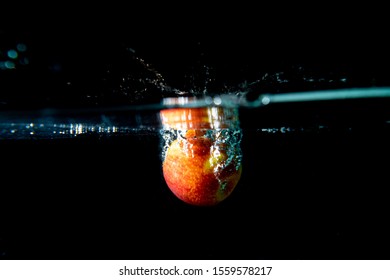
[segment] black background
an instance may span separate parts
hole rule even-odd
[[[389,246],[385,224],[388,211],[385,193],[388,150],[387,102],[379,100],[371,102],[312,103],[274,106],[264,109],[241,112],[244,134],[242,145],[244,157],[242,179],[231,197],[216,207],[202,208],[185,205],[169,192],[161,175],[161,139],[156,134],[107,137],[92,135],[69,140],[2,141],[0,148],[5,165],[2,169],[0,247],[1,258],[16,259],[346,259],[387,259]],[[198,81],[202,79],[202,66],[209,65],[215,80],[209,89],[217,91],[224,84],[235,86],[245,80],[256,81],[265,75],[284,72],[289,82],[281,85],[271,78],[253,87],[254,93],[350,87],[389,86],[389,59],[386,27],[378,10],[357,11],[351,7],[342,10],[334,7],[303,8],[298,6],[273,9],[240,5],[216,7],[200,4],[183,7],[149,4],[144,6],[116,7],[112,4],[83,8],[73,4],[28,11],[9,10],[0,29],[0,46],[3,51],[22,41],[27,45],[30,65],[12,70],[0,70],[2,114],[11,109],[25,109],[50,106],[89,106],[132,103],[132,99],[115,90],[126,71],[134,73],[139,70],[125,49],[132,48],[136,55],[152,65],[171,87],[188,89],[192,86],[184,74],[199,74]],[[305,132],[265,134],[258,127],[303,127],[316,128]],[[346,82],[327,83],[319,81],[320,77],[336,80],[347,77]],[[316,78],[316,83],[301,82],[304,75]],[[136,102],[156,101],[160,96],[152,95]],[[318,124],[325,124],[328,130],[318,131]],[[379,15],[369,19],[362,15]]]
[[[2,71],[1,80],[2,85],[1,100],[2,107],[30,106],[101,105],[131,103],[136,100],[120,86],[126,83],[121,80],[129,75],[143,77],[153,75],[135,62],[134,57],[142,59],[160,74],[168,86],[185,91],[194,90],[200,93],[206,79],[206,69],[210,72],[211,81],[208,85],[208,92],[212,94],[221,92],[225,88],[235,88],[243,82],[251,83],[263,79],[265,74],[269,75],[265,82],[257,84],[251,88],[258,94],[262,92],[280,92],[328,88],[388,86],[389,45],[386,38],[386,25],[380,7],[359,9],[359,7],[325,7],[317,8],[298,5],[277,7],[253,6],[241,3],[232,5],[188,4],[184,5],[145,3],[126,6],[108,3],[85,7],[72,4],[43,7],[37,6],[14,10],[5,6],[0,30],[3,54],[20,42],[27,44],[30,63],[24,67],[17,67],[16,71]],[[151,85],[147,85],[149,94],[135,101],[144,103],[159,101],[162,92]],[[271,76],[276,73],[283,73],[288,83],[278,83]],[[303,82],[304,78],[314,78],[316,83]],[[138,85],[127,90],[139,89],[142,85]],[[346,78],[346,82],[340,82],[340,78]]]

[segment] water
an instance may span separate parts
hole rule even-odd
[[[202,207],[190,205],[178,199],[167,186],[162,173],[162,154],[164,150],[164,132],[157,109],[119,111],[88,111],[84,115],[77,112],[72,116],[55,112],[45,119],[39,113],[31,119],[6,113],[10,121],[2,123],[0,148],[3,164],[2,171],[1,206],[2,220],[0,246],[1,258],[16,259],[242,259],[387,259],[389,246],[387,225],[388,207],[386,192],[390,133],[387,98],[364,99],[320,102],[277,103],[256,108],[241,106],[239,112],[242,158],[242,175],[234,191],[227,199],[212,207]]]

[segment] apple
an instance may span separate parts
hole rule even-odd
[[[233,191],[240,179],[242,171],[241,160],[241,151],[239,145],[233,147],[222,140],[223,136],[218,129],[211,129],[200,117],[204,119],[205,115],[202,108],[197,114],[195,110],[191,112],[191,123],[185,118],[181,119],[186,123],[185,127],[197,127],[194,129],[177,130],[184,133],[177,133],[177,137],[168,147],[165,153],[162,166],[164,178],[169,188],[177,198],[189,204],[200,206],[212,206],[217,204],[227,198]],[[175,112],[166,112],[165,117],[183,116],[183,112],[178,109],[174,109]]]

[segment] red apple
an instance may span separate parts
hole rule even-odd
[[[187,129],[184,137],[179,137],[171,143],[166,152],[163,161],[163,172],[164,178],[169,188],[178,198],[187,203],[200,206],[210,206],[215,205],[227,198],[232,192],[236,186],[241,176],[242,169],[239,155],[240,151],[227,146],[223,141],[215,141],[215,137],[210,137],[210,133],[216,133],[208,128],[207,122],[204,122],[206,108],[196,110],[192,109],[176,109],[165,113],[165,120],[176,116],[179,121],[181,115],[190,113],[192,117],[190,122],[185,122],[186,127],[190,126],[194,127],[203,127],[200,129]]]

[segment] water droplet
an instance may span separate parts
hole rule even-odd
[[[25,44],[21,43],[18,43],[16,47],[18,51],[23,52],[27,50],[27,46]]]
[[[5,68],[10,69],[15,69],[15,65],[14,62],[10,61],[6,61],[4,64]]]
[[[17,51],[16,51],[12,49],[10,50],[8,50],[7,54],[9,58],[14,59],[15,59],[19,56],[18,55]]]
[[[217,105],[221,105],[222,101],[222,99],[218,96],[216,97],[214,97],[214,104]]]
[[[263,105],[268,105],[270,102],[270,98],[268,96],[264,96],[261,101]]]

